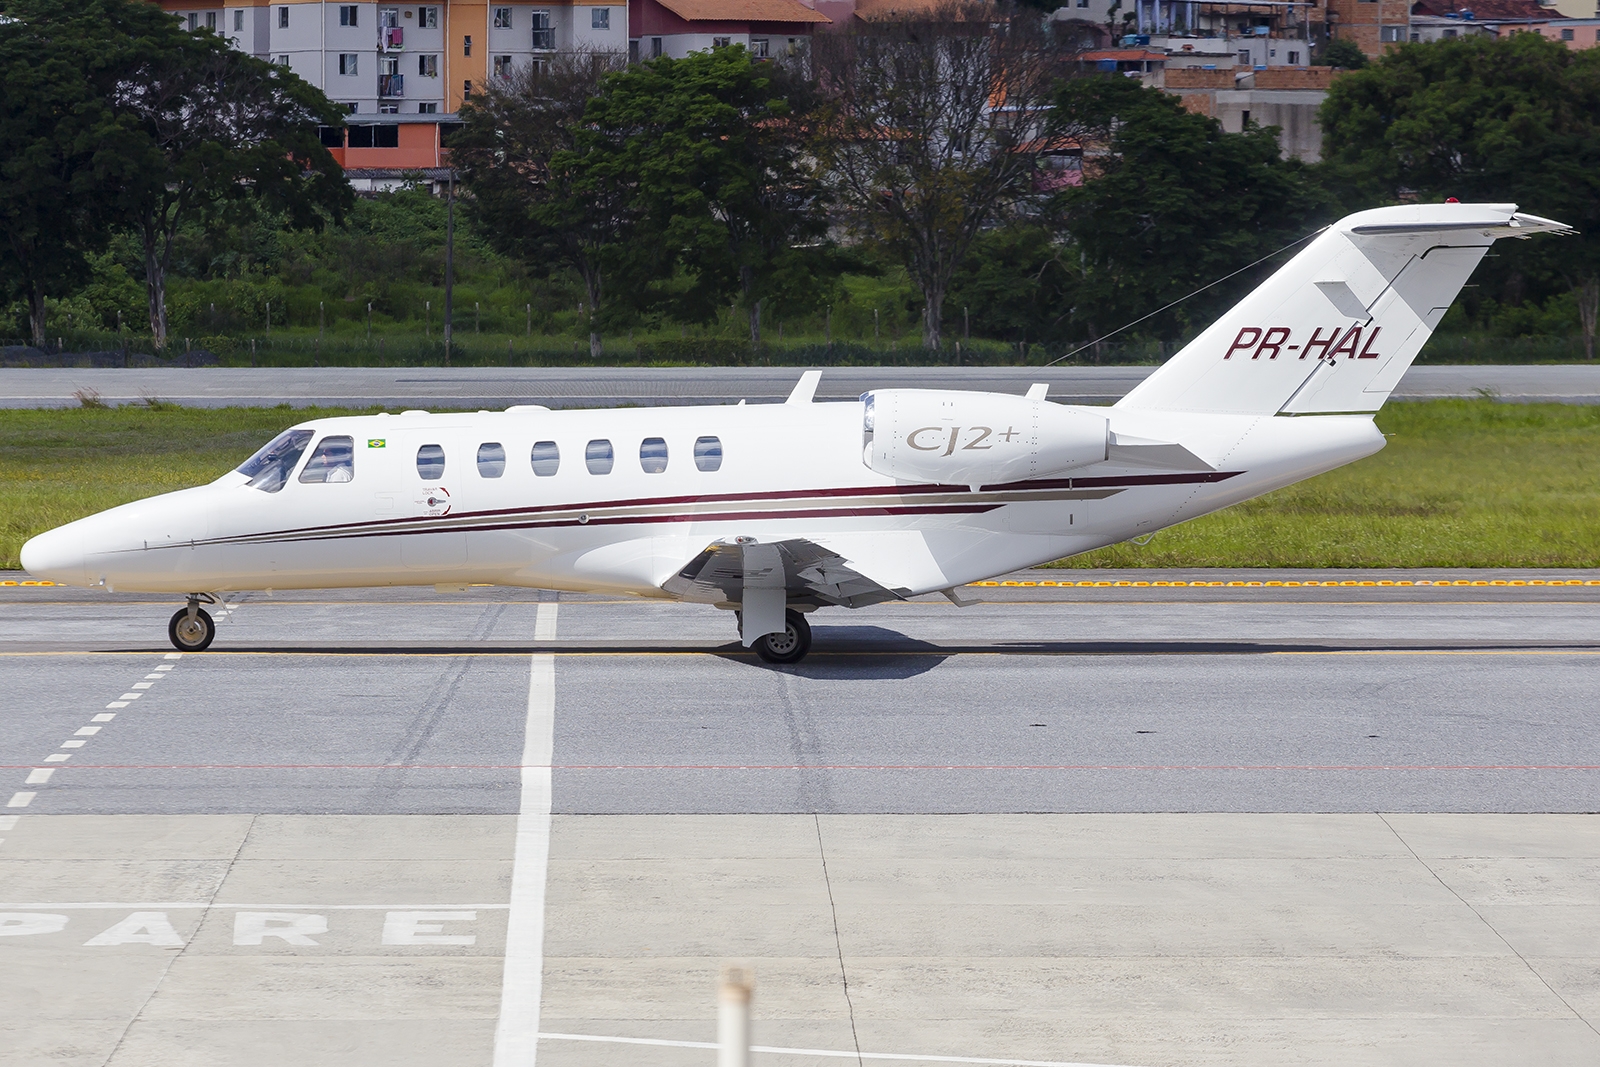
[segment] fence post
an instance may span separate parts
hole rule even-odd
[[[750,1005],[754,982],[753,973],[748,967],[724,964],[721,974],[718,1017],[718,1052],[717,1067],[750,1067]]]

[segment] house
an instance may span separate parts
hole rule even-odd
[[[679,59],[693,52],[734,44],[744,45],[757,59],[796,54],[805,49],[813,30],[831,24],[830,18],[799,0],[630,0],[628,17],[631,33],[628,45],[630,61],[643,61],[663,55]]]

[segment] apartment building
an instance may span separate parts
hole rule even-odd
[[[284,65],[348,110],[348,131],[329,130],[326,142],[358,188],[384,188],[417,171],[436,172],[444,165],[440,132],[453,123],[463,99],[494,78],[503,78],[556,52],[583,49],[624,52],[629,44],[627,0],[612,4],[455,2],[439,0],[429,3],[337,3],[324,0],[282,0],[212,5],[200,0],[155,0],[191,29],[210,29],[228,38],[239,50]]]

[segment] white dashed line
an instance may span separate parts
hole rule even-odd
[[[166,676],[163,674],[152,673],[145,676],[145,680],[160,680]]]
[[[32,801],[37,794],[30,791],[19,791],[14,794],[7,803],[6,807],[15,808],[27,807]]]
[[[153,669],[158,672],[168,672],[174,669],[174,664],[160,664]]]
[[[116,701],[106,704],[107,709],[120,709],[128,706],[128,702],[124,701]]]
[[[62,762],[71,758],[71,753],[53,753],[45,756],[45,762]]]
[[[151,688],[154,684],[146,681],[142,681],[134,684],[131,688],[135,690],[145,690]]]
[[[102,727],[96,726],[86,726],[78,729],[74,734],[78,736],[92,736],[97,734],[101,731]]]
[[[171,652],[165,654],[164,658],[168,660],[177,660],[182,658],[183,653],[179,652]]]
[[[92,717],[91,722],[108,722],[115,719],[115,713],[100,713]]]
[[[1109,1067],[1109,1065],[1074,1062],[950,1056],[933,1054],[901,1054],[751,1045],[750,1052],[795,1056],[864,1060],[991,1065],[995,1067]],[[554,1033],[538,1034],[541,1040],[587,1042],[714,1050],[720,1047],[717,1043],[679,1040]]]
[[[58,747],[65,748],[76,748],[83,747],[87,742],[80,740],[66,740]]]
[[[34,785],[48,783],[56,768],[35,768],[29,772],[24,784]]]
[[[139,699],[144,694],[137,692],[128,692],[121,695],[118,699],[124,701],[131,701]]]

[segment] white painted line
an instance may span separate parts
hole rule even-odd
[[[87,742],[80,740],[66,740],[58,747],[65,748],[79,748],[85,746]]]
[[[15,828],[21,816],[13,815],[0,815],[0,831],[8,831]]]
[[[45,762],[62,762],[71,758],[71,754],[67,753],[53,753],[45,756]]]
[[[145,676],[145,681],[161,680],[167,675],[159,673],[152,673]]]
[[[120,709],[128,706],[128,702],[124,701],[115,701],[107,704],[106,707],[109,709]]]
[[[182,658],[183,653],[179,652],[170,652],[165,654],[164,658],[168,660],[177,660]]]
[[[509,910],[508,903],[473,903],[469,902],[431,903],[330,904],[278,903],[156,902],[90,901],[86,902],[50,902],[0,903],[0,911],[79,910],[177,911],[186,910],[238,910],[267,912],[282,911],[435,911]],[[0,824],[0,830],[10,829],[12,825]],[[3,818],[17,819],[17,815]]]
[[[752,1045],[751,1052],[767,1054],[867,1060],[886,1060],[908,1062],[973,1064],[994,1067],[1114,1067],[1110,1065],[1070,1061],[1052,1061],[931,1055],[880,1053]],[[716,1049],[720,1046],[714,1042],[703,1042],[552,1033],[538,1033],[539,1039],[623,1044],[700,1049]]]
[[[82,736],[92,736],[97,734],[101,731],[102,727],[96,726],[84,726],[75,731],[75,735]]]
[[[174,669],[175,665],[171,664],[160,664],[155,667],[154,670],[160,672],[169,672]]]
[[[493,1067],[535,1067],[541,1002],[545,900],[551,825],[553,736],[555,705],[554,657],[548,653],[531,656],[524,747],[521,763],[521,792],[507,929],[500,1010],[495,1035]],[[539,604],[535,633],[537,639],[552,640],[556,627],[556,601]]]
[[[15,808],[28,807],[36,795],[36,792],[25,792],[19,791],[14,794],[7,803],[7,807]]]
[[[153,687],[153,683],[145,681],[132,684],[131,688],[137,690],[146,690]]]
[[[100,713],[92,717],[91,722],[109,722],[115,719],[115,713]]]
[[[122,701],[130,701],[139,699],[144,694],[136,692],[129,692],[121,695],[118,699]]]
[[[35,768],[30,771],[24,783],[31,785],[48,783],[56,768]]]

